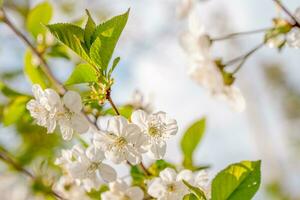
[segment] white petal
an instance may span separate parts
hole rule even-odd
[[[81,113],[77,114],[74,114],[71,119],[71,125],[74,130],[78,133],[81,134],[86,133],[89,129],[89,125],[88,121],[85,116]]]
[[[159,175],[162,180],[166,183],[171,183],[176,181],[177,175],[176,171],[174,169],[170,168],[168,168],[164,169],[163,171],[161,171]]]
[[[126,196],[130,197],[130,199],[138,200],[142,200],[144,196],[144,194],[142,190],[138,187],[133,187],[129,188],[126,192]]]
[[[35,99],[39,99],[42,95],[43,97],[43,91],[40,85],[36,84],[35,83],[32,87],[33,97],[34,95]]]
[[[135,165],[141,162],[142,158],[140,153],[136,151],[136,149],[130,146],[128,146],[127,149],[127,151],[125,155],[126,156],[126,160],[132,164]]]
[[[190,183],[191,184],[192,184],[191,181],[193,180],[193,176],[194,176],[193,172],[190,170],[185,169],[185,170],[180,171],[180,172],[177,176],[177,181],[181,181],[184,180]]]
[[[49,110],[53,109],[54,106],[56,109],[60,109],[61,105],[62,106],[60,97],[56,91],[52,89],[46,89],[45,92],[45,98],[43,102],[47,106]]]
[[[120,116],[116,116],[114,117],[110,119],[109,118],[108,124],[107,131],[114,134],[118,136],[121,136],[123,134],[123,130],[125,126],[126,127],[128,123],[126,119],[124,117]]]
[[[73,135],[73,130],[70,126],[64,125],[60,125],[60,129],[62,134],[63,139],[66,140],[71,140]]]
[[[66,93],[63,98],[63,101],[66,107],[72,111],[76,113],[79,113],[82,109],[82,104],[81,97],[77,92],[73,91],[70,91],[66,92]]]
[[[109,187],[111,191],[120,192],[120,191],[123,192],[129,188],[129,187],[125,181],[119,179],[113,182],[109,183]]]
[[[163,158],[166,152],[166,143],[163,141],[159,142],[155,142],[151,143],[149,148],[148,155],[152,158],[158,160]]]
[[[110,166],[106,164],[102,163],[99,168],[99,171],[100,175],[105,181],[110,182],[115,181],[117,177],[117,174],[115,170]]]
[[[86,150],[86,156],[93,162],[102,162],[100,161],[104,160],[105,156],[104,157],[104,152],[93,146],[89,146]]]
[[[148,187],[148,194],[152,196],[152,197],[159,198],[164,196],[164,194],[166,191],[165,185],[163,184],[160,178],[154,178]]]
[[[119,194],[117,193],[116,193],[109,191],[105,191],[107,192],[101,193],[101,200],[119,200],[119,198],[121,198]]]
[[[143,130],[147,128],[148,115],[145,111],[141,110],[137,110],[132,113],[131,118],[132,123],[136,124],[137,125]]]

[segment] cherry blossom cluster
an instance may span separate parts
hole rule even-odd
[[[82,112],[83,105],[80,95],[74,91],[67,91],[61,99],[57,92],[51,89],[47,89],[43,90],[39,85],[33,85],[32,89],[34,98],[28,102],[27,108],[38,125],[46,127],[49,133],[54,132],[58,124],[64,140],[70,140],[74,133],[84,133],[89,132],[93,133],[91,144],[85,148],[77,144],[70,149],[62,150],[61,155],[56,161],[55,164],[60,166],[65,173],[53,187],[64,196],[73,199],[87,199],[85,191],[89,192],[93,189],[98,189],[104,184],[109,184],[109,190],[101,194],[102,199],[138,199],[143,199],[144,193],[142,189],[138,187],[130,187],[124,180],[119,179],[115,170],[109,163],[119,164],[124,163],[128,163],[131,165],[137,165],[141,163],[145,153],[150,158],[156,160],[163,159],[166,152],[166,141],[177,133],[178,128],[176,120],[171,118],[164,112],[160,111],[151,114],[142,110],[137,110],[132,113],[130,120],[122,116],[113,116],[108,119],[105,127],[96,130],[89,127],[89,122]],[[188,170],[183,170],[177,175],[175,169],[167,168],[160,173],[160,176],[151,180],[147,183],[148,189],[148,194],[158,199],[181,199],[184,195],[190,192],[181,180],[184,180],[207,191],[207,189],[203,182],[207,183],[207,178],[205,173],[201,171],[196,174]]]
[[[235,110],[239,112],[243,111],[245,108],[245,102],[244,98],[239,89],[231,84],[232,83],[228,84],[224,76],[224,72],[221,66],[219,66],[217,61],[212,57],[211,52],[212,41],[209,35],[205,31],[204,26],[200,25],[198,18],[193,10],[193,7],[195,3],[194,1],[183,1],[183,3],[179,9],[179,13],[181,13],[188,17],[188,29],[181,36],[180,41],[181,45],[186,53],[188,57],[189,63],[188,74],[194,81],[208,90],[210,94],[219,99],[225,100]]]

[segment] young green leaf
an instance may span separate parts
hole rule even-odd
[[[46,30],[43,24],[48,24],[50,21],[52,17],[53,10],[51,5],[50,3],[46,1],[47,2],[40,3],[29,12],[26,22],[26,28],[36,39],[39,34],[44,34]]]
[[[192,193],[188,194],[183,197],[183,200],[198,200],[197,196]]]
[[[101,70],[106,70],[107,67],[111,58],[116,45],[123,30],[127,22],[128,17],[129,13],[129,9],[127,12],[121,15],[114,17],[111,19],[97,26],[92,38],[93,43],[90,49],[90,54],[94,62],[95,62],[103,69]]]
[[[184,179],[183,182],[189,189],[197,198],[199,200],[205,200],[207,199],[204,192],[199,188],[193,186],[186,181]]]
[[[258,189],[260,185],[261,172],[260,171],[261,161],[242,161],[242,162],[229,165],[229,166],[217,174],[217,176],[213,179],[212,186],[212,200],[250,200],[254,196]]]
[[[90,48],[92,42],[91,39],[92,41],[92,36],[96,28],[96,25],[90,14],[88,10],[86,10],[86,11],[88,18],[85,28],[84,33],[84,37],[85,43],[88,49]]]
[[[170,163],[166,162],[168,161],[162,160],[156,160],[149,168],[148,170],[152,175],[157,176],[158,176],[160,172],[164,170],[164,169],[169,167],[170,168],[176,169],[175,168],[175,166]]]
[[[183,153],[184,157],[183,163],[184,167],[191,169],[193,168],[193,154],[194,152],[201,140],[205,131],[205,122],[206,124],[205,118],[201,119],[202,120],[197,121],[190,126],[183,136],[182,140],[181,141],[181,149]]]
[[[4,83],[1,80],[0,83],[0,92],[5,96],[9,98],[15,98],[19,96],[24,95],[14,90],[9,87]]]
[[[3,115],[3,124],[6,126],[8,126],[12,124],[17,122],[23,115],[26,110],[26,104],[29,100],[29,97],[27,96],[20,96],[16,98],[15,98],[9,105],[4,108]]]
[[[47,27],[54,36],[60,41],[71,49],[79,56],[84,60],[91,64],[94,64],[90,59],[87,53],[87,52],[84,41],[84,30],[81,28],[77,26],[71,24],[63,23],[59,23],[57,24],[47,25]]]
[[[91,65],[87,64],[80,64],[78,65],[77,65],[71,75],[65,83],[65,85],[70,85],[84,83],[96,82],[98,79],[98,75],[96,71]]]
[[[31,51],[29,50],[27,50],[25,54],[24,61],[24,71],[26,75],[32,83],[37,84],[38,84],[43,88],[47,88],[47,81],[46,77],[40,69],[39,66],[34,65],[33,62],[33,56]]]
[[[118,58],[115,58],[111,67],[109,70],[108,75],[108,77],[110,77],[115,68],[118,64],[120,60],[120,57],[116,57]]]
[[[131,115],[134,110],[132,106],[128,105],[123,105],[125,106],[119,106],[118,109],[120,113],[120,115],[124,117],[129,119]],[[106,115],[115,115],[115,112],[113,108],[108,108],[110,109],[105,110],[103,114]]]

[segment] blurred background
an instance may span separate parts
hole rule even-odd
[[[187,72],[188,61],[179,43],[179,37],[187,27],[187,20],[178,18],[176,11],[181,2],[176,0],[65,0],[52,0],[54,7],[54,14],[52,22],[78,22],[84,19],[84,9],[88,8],[98,23],[102,20],[121,13],[131,8],[129,20],[118,44],[114,56],[121,56],[121,62],[115,72],[115,84],[112,89],[113,99],[120,105],[132,101],[132,97],[136,90],[140,91],[151,104],[153,110],[162,110],[178,120],[179,134],[168,142],[166,160],[181,163],[179,143],[182,134],[189,125],[201,117],[207,117],[207,126],[205,134],[195,158],[197,163],[211,166],[209,171],[211,176],[231,163],[243,160],[262,160],[262,185],[255,199],[300,200],[300,86],[299,59],[300,51],[296,49],[284,48],[280,51],[265,47],[251,57],[237,75],[237,85],[245,96],[247,107],[243,113],[233,112],[226,103],[210,97],[208,92],[189,79]],[[271,0],[249,0],[245,1],[235,0],[199,0],[196,10],[200,20],[205,26],[208,33],[213,36],[222,36],[228,33],[253,30],[272,26],[272,19],[280,14]],[[26,166],[41,169],[44,160],[53,161],[53,156],[63,145],[59,135],[39,136],[34,135],[34,131],[38,132],[37,127],[0,126],[0,144],[8,149]],[[23,74],[23,57],[26,47],[4,24],[0,24],[0,78],[3,83],[18,91],[30,94],[31,84]],[[245,36],[216,43],[213,48],[213,54],[226,60],[233,58],[249,50],[261,42],[263,38],[263,33],[249,36]],[[0,191],[5,199],[22,199],[27,194],[26,181],[21,182],[18,174],[7,173],[5,165],[0,162]],[[24,19],[29,9],[41,1],[27,0],[6,0],[4,5],[11,19],[21,30],[24,26]],[[75,65],[68,60],[51,58],[50,62],[51,68],[60,81],[65,81]],[[283,2],[292,12],[300,5],[298,0],[284,0]],[[6,101],[4,96],[0,96],[0,100],[4,105]],[[72,57],[73,61],[79,58]]]

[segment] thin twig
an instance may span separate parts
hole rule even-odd
[[[107,92],[107,96],[106,97],[112,107],[116,114],[116,115],[120,115],[120,113],[118,109],[114,103],[111,97],[110,92],[110,88]]]
[[[0,147],[0,159],[2,160],[6,163],[11,166],[16,170],[22,173],[27,176],[33,180],[36,180],[36,178],[33,174],[23,167],[13,159],[7,151],[2,147]],[[50,190],[51,194],[54,196],[58,199],[63,200],[67,200],[63,198],[57,193],[51,189]]]
[[[280,0],[273,0],[289,17],[293,20],[294,24],[294,26],[296,26],[300,28],[300,24],[295,16],[282,4]]]
[[[262,47],[264,46],[264,43],[261,43],[255,47],[245,54],[237,57],[224,63],[225,66],[231,65],[241,60],[242,60],[241,62],[242,64],[246,61],[249,56],[250,56]],[[237,68],[235,71],[238,70]]]
[[[43,57],[43,56],[34,46],[24,34],[16,28],[13,24],[9,19],[6,14],[3,8],[1,8],[1,10],[3,14],[3,21],[16,35],[18,37],[28,46],[37,57],[40,61],[42,65],[40,66],[43,71],[45,74],[49,79],[53,85],[58,91],[59,94],[63,95],[66,91],[66,90],[62,84],[58,81],[52,73],[49,66],[47,62]],[[90,124],[91,126],[97,130],[98,130],[97,126],[90,120],[90,118],[83,113]]]
[[[4,9],[2,7],[1,10],[3,14],[3,22],[26,44],[39,59],[40,60],[42,65],[40,66],[42,70],[46,75],[55,88],[57,89],[60,94],[64,94],[65,93],[65,89],[62,84],[59,83],[59,82],[52,73],[49,66],[41,54],[34,46],[24,34],[16,28],[7,16]]]
[[[147,176],[151,175],[151,174],[144,165],[142,161],[140,164],[140,165],[146,176],[147,174]]]
[[[268,27],[270,28],[264,28],[255,30],[247,31],[232,33],[222,36],[210,39],[213,41],[220,41],[230,39],[234,37],[246,35],[260,33],[271,29],[273,28]]]

